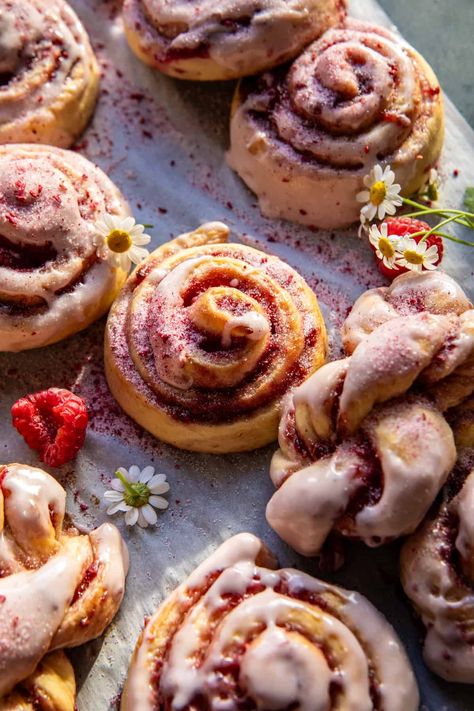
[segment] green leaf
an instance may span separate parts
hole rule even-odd
[[[474,214],[474,187],[467,187],[465,191],[464,198],[464,205],[469,212],[473,212]]]

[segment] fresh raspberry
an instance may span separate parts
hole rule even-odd
[[[24,438],[29,447],[38,451],[41,461],[50,466],[57,467],[69,462],[76,456],[84,441],[88,418],[87,410],[83,400],[68,390],[57,388],[51,388],[44,391],[28,395],[18,400],[12,407],[11,411],[13,425]]]
[[[408,236],[421,231],[425,232],[431,229],[430,225],[423,221],[407,217],[394,217],[392,218],[386,218],[382,224],[387,224],[387,232],[388,236],[395,235],[402,237]],[[382,261],[377,259],[379,271],[385,276],[392,280],[397,276],[408,271],[407,267],[397,266],[392,269],[385,266]],[[433,234],[426,239],[427,247],[434,245],[438,248],[438,258],[436,266],[442,261],[444,249],[442,239],[439,235]],[[419,235],[413,238],[418,244],[423,235]]]

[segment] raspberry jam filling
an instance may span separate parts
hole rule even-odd
[[[31,271],[42,267],[57,258],[57,253],[50,241],[42,245],[24,244],[15,244],[2,235],[0,235],[0,267],[4,267],[21,271]]]

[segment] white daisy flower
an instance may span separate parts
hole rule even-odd
[[[369,241],[375,249],[375,253],[377,257],[387,268],[392,269],[398,265],[401,255],[399,251],[399,237],[389,236],[387,232],[387,224],[383,223],[378,227],[374,225],[369,228]]]
[[[361,217],[370,222],[377,216],[379,220],[383,220],[386,215],[394,215],[396,212],[396,208],[402,205],[402,199],[400,195],[401,185],[394,183],[395,178],[395,174],[388,165],[383,171],[381,165],[375,165],[368,175],[365,176],[363,182],[367,189],[360,192],[356,196],[358,201],[366,204],[361,210]]]
[[[116,471],[116,478],[112,479],[111,486],[112,488],[104,493],[104,498],[109,504],[106,514],[113,515],[119,512],[124,512],[126,525],[132,526],[137,524],[143,528],[157,523],[157,515],[155,509],[163,510],[169,507],[168,501],[160,495],[167,493],[170,487],[166,480],[166,474],[155,474],[155,468],[149,465],[142,470],[136,465],[132,465],[128,471],[122,467]]]
[[[425,270],[431,271],[436,269],[439,258],[439,253],[437,245],[428,246],[428,243],[424,240],[417,243],[413,238],[406,238],[400,242],[399,248],[400,252],[400,257],[399,264],[407,269],[418,272]]]
[[[136,223],[134,217],[121,217],[105,213],[95,224],[97,235],[95,241],[98,255],[103,259],[109,259],[118,267],[128,271],[131,263],[138,264],[148,256],[150,252],[143,247],[151,242],[151,237],[144,233],[144,226]]]

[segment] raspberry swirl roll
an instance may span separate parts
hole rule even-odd
[[[62,149],[31,144],[0,146],[0,351],[17,351],[50,344],[82,329],[105,313],[126,278],[126,272],[99,256],[95,244],[97,233],[95,222],[105,213],[121,216],[128,216],[128,207],[118,190],[102,171],[80,155]]]
[[[376,164],[390,164],[405,195],[415,191],[422,185],[427,169],[435,163],[442,148],[444,129],[443,103],[438,82],[430,67],[414,49],[392,33],[378,26],[348,20],[343,28],[329,30],[289,65],[241,82],[235,94],[231,123],[231,144],[228,156],[229,164],[257,195],[264,215],[329,229],[348,226],[359,219],[360,205],[355,197],[364,188],[363,179]]]
[[[49,667],[50,689],[52,695],[74,696],[74,684],[70,677],[70,668],[62,655],[47,653],[80,645],[101,635],[112,620],[121,604],[128,567],[128,553],[116,526],[105,524],[88,534],[80,533],[65,520],[66,492],[54,478],[42,470],[19,464],[10,464],[2,468],[0,479],[0,514],[1,528],[0,551],[0,704],[11,696],[30,694],[31,708],[44,708],[34,704],[34,689],[39,689]],[[75,702],[57,706],[72,711]],[[66,688],[57,688],[61,680],[66,683]],[[57,707],[44,705],[46,709]]]
[[[81,23],[67,3],[61,0],[0,0],[0,143],[12,143],[29,142],[49,144],[68,148],[83,131],[94,109],[99,89],[99,70],[87,35]]]
[[[414,531],[424,517],[447,478],[456,460],[456,449],[451,428],[442,413],[468,399],[474,391],[474,309],[460,315],[434,315],[426,312],[395,318],[381,325],[360,343],[351,357],[327,364],[288,396],[279,431],[280,450],[273,457],[270,474],[277,490],[267,506],[267,520],[282,538],[302,554],[319,555],[330,533],[363,540],[367,545],[376,546]]]
[[[401,555],[401,573],[404,590],[422,619],[427,629],[424,647],[424,659],[431,670],[448,681],[474,684],[474,678],[474,400],[470,400],[455,415],[453,425],[459,450],[458,462],[445,488],[441,505],[431,512],[419,529],[404,544]]]
[[[383,323],[397,317],[426,311],[433,314],[454,314],[459,315],[472,308],[472,304],[457,282],[444,272],[438,270],[429,272],[408,272],[395,278],[391,285],[368,290],[357,299],[342,327],[342,340],[347,355],[351,355],[359,343]]]
[[[229,229],[223,223],[209,223],[160,247],[132,275],[111,309],[106,330],[105,359],[106,373],[111,391],[124,410],[143,427],[162,440],[184,449],[208,452],[226,452],[250,450],[264,445],[276,438],[281,400],[288,387],[301,382],[324,362],[326,349],[326,331],[316,298],[304,280],[293,269],[277,258],[243,245],[227,243]]]
[[[275,561],[258,538],[244,532],[226,541],[163,603],[147,623],[134,652],[121,705],[121,711],[151,711],[170,708],[216,711],[220,709],[296,709],[316,711],[335,709],[356,709],[360,711],[417,711],[419,698],[415,678],[403,648],[393,629],[376,609],[363,596],[318,580],[294,569],[275,570]]]
[[[295,56],[308,44],[330,27],[342,21],[345,15],[346,0],[239,0],[221,0],[217,3],[213,0],[124,0],[123,13],[126,36],[133,51],[146,63],[175,78],[197,80],[222,80],[246,76],[275,66]]]

